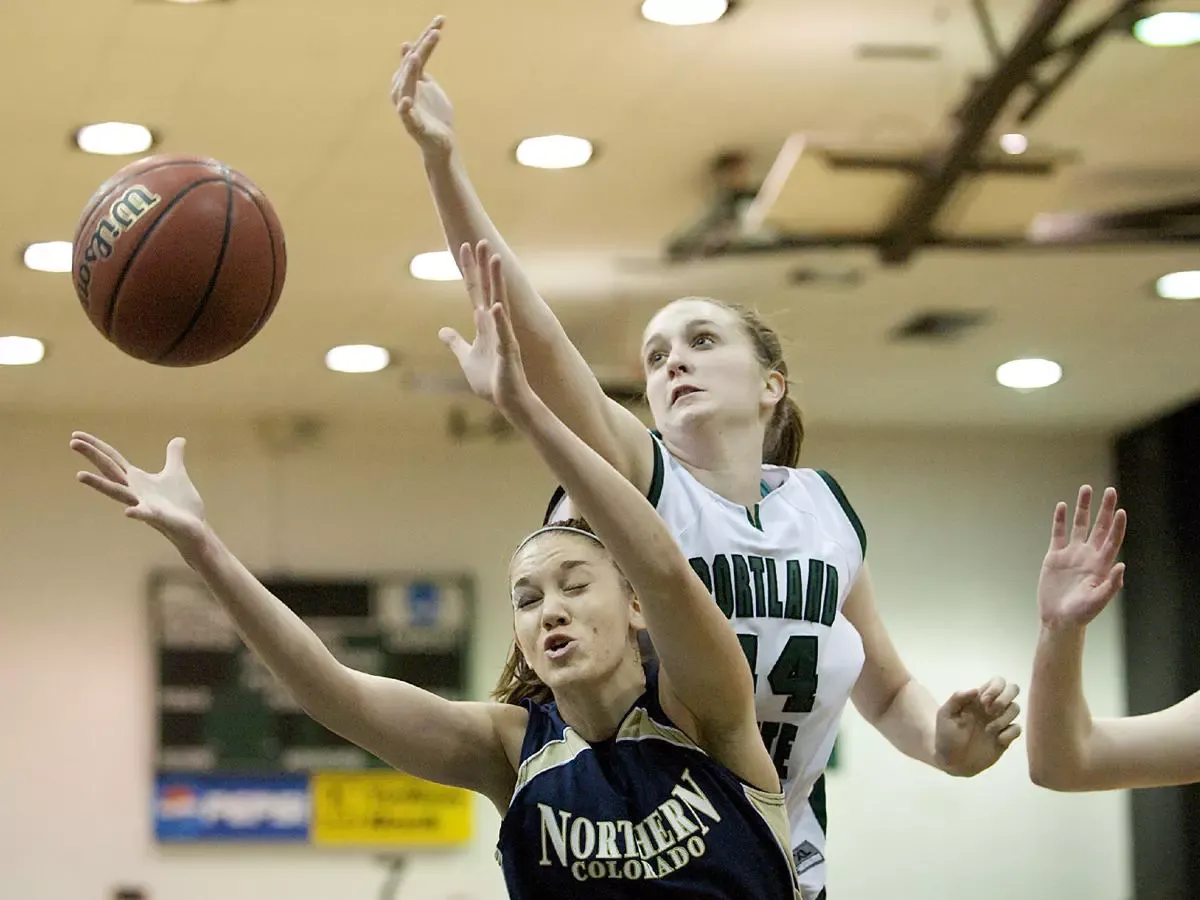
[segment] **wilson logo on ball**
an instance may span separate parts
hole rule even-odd
[[[115,243],[122,233],[128,230],[150,210],[161,202],[161,197],[152,192],[142,185],[135,185],[125,190],[119,199],[112,204],[108,215],[100,220],[93,232],[86,247],[77,275],[78,286],[83,298],[88,298],[91,277],[91,266],[100,260],[110,257]]]

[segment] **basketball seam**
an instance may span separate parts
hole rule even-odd
[[[207,302],[212,294],[220,274],[228,247],[231,233],[233,212],[232,181],[227,173],[224,181],[226,188],[226,199],[227,203],[222,241],[210,281],[204,294],[199,301],[189,321],[182,331],[168,347],[155,359],[159,362],[165,360],[184,340],[202,316]]]
[[[271,250],[272,268],[272,280],[267,302],[255,323],[244,339],[233,348],[230,353],[235,352],[242,347],[260,331],[265,321],[274,309],[274,299],[277,274],[277,256],[274,244],[275,235],[265,212],[252,192],[234,182],[234,187],[243,193],[254,205],[262,219]]]
[[[112,328],[121,290],[129,270],[143,246],[161,223],[165,220],[169,212],[186,196],[197,188],[206,184],[226,181],[221,177],[203,179],[193,182],[177,194],[150,225],[134,247],[120,273],[112,291],[104,322],[104,333],[112,341]]]
[[[196,160],[177,160],[160,163],[125,177],[96,198],[85,211],[79,221],[73,240],[73,251],[77,252],[80,247],[80,240],[85,231],[85,227],[102,205],[130,183],[150,173],[164,168],[188,165],[197,165]],[[86,304],[88,300],[80,294],[79,299]],[[74,258],[72,264],[73,273],[77,267]],[[77,295],[79,295],[79,286],[77,282],[75,286]]]

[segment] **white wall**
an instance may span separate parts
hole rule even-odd
[[[71,420],[0,415],[0,878],[0,897],[27,900],[92,900],[119,883],[145,883],[161,900],[365,900],[377,897],[384,870],[368,856],[258,849],[161,851],[151,842],[148,800],[153,719],[143,577],[149,567],[176,561],[166,541],[72,479],[79,465],[66,444],[72,428],[92,429],[147,467],[158,465],[168,437],[186,434],[190,466],[215,526],[252,569],[289,565],[311,573],[424,567],[474,570],[481,594],[474,683],[481,696],[495,678],[510,637],[503,571],[512,545],[538,521],[551,483],[521,443],[450,445],[437,422],[335,424],[317,447],[271,463],[247,423],[127,418],[85,414]],[[907,663],[939,697],[998,672],[1027,684],[1035,632],[1034,587],[1055,500],[1071,498],[1080,482],[1106,483],[1109,462],[1102,438],[991,438],[938,435],[843,434],[814,437],[805,458],[837,475],[865,521],[882,612]],[[836,899],[941,897],[1118,900],[1127,896],[1130,866],[1125,796],[1056,796],[1028,784],[1022,746],[986,775],[965,782],[944,777],[902,757],[851,712],[844,728],[841,769],[830,778],[832,896]],[[502,897],[502,883],[491,855],[498,818],[480,802],[477,840],[469,854],[413,861],[399,896],[434,899]],[[1123,709],[1118,618],[1111,610],[1091,630],[1088,652],[1088,699],[1099,714]]]

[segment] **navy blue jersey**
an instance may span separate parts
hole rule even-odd
[[[782,793],[766,792],[747,785],[705,753],[669,720],[659,704],[657,666],[648,664],[646,692],[630,707],[613,738],[594,743],[587,742],[560,718],[556,704],[541,706],[525,700],[529,716],[514,795],[500,828],[497,851],[511,898],[560,897],[587,900],[591,898],[742,898],[794,900],[800,896],[791,859],[787,817]]]

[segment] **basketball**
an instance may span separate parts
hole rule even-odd
[[[129,164],[100,187],[85,207],[74,236],[72,270],[76,293],[93,325],[114,345],[133,358],[164,366],[183,367],[212,363],[240,349],[263,328],[276,306],[286,278],[286,253],[283,231],[269,200],[251,180],[215,159],[160,154]]]

